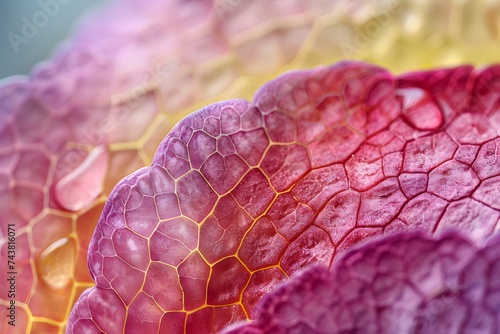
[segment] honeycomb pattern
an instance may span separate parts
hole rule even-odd
[[[308,265],[315,264],[330,267],[336,255],[368,237],[407,228],[438,234],[451,228],[466,232],[475,242],[482,242],[498,229],[500,211],[496,206],[500,176],[500,167],[495,153],[500,145],[498,117],[500,65],[474,71],[470,66],[403,75],[395,78],[382,68],[358,62],[342,62],[332,66],[286,74],[260,88],[251,104],[244,100],[231,100],[210,105],[182,120],[161,143],[150,167],[143,168],[120,181],[109,197],[89,247],[89,268],[96,285],[78,301],[68,323],[68,333],[93,332],[137,332],[216,333],[238,320],[253,318],[256,301],[276,284]],[[113,309],[117,322],[102,317],[100,309]],[[262,285],[263,276],[273,283]]]
[[[93,284],[86,265],[87,247],[107,196],[121,178],[150,163],[157,145],[173,125],[184,116],[210,102],[236,96],[249,98],[257,87],[271,78],[290,69],[310,67],[344,58],[362,59],[387,66],[396,72],[431,66],[454,65],[466,62],[483,64],[495,61],[499,50],[498,5],[480,1],[463,4],[455,1],[417,3],[388,1],[376,2],[296,2],[285,6],[279,1],[185,3],[181,1],[151,1],[146,4],[131,0],[114,6],[90,20],[66,47],[51,60],[38,66],[28,79],[9,78],[0,88],[0,179],[0,195],[1,259],[5,263],[7,224],[16,224],[17,244],[16,265],[18,270],[17,325],[15,329],[1,321],[0,331],[10,333],[63,333],[71,307],[81,293]],[[366,44],[354,44],[359,29],[367,28],[379,22],[379,30],[370,36]],[[3,290],[0,296],[0,305],[7,306],[8,299]],[[463,149],[464,160],[472,152]],[[5,308],[1,308],[0,315],[5,319]],[[390,17],[386,25],[380,17]],[[338,46],[344,41],[344,52]]]

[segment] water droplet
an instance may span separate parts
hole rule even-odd
[[[44,250],[40,255],[38,261],[38,269],[39,277],[49,286],[54,289],[62,289],[72,280],[76,263],[76,245],[74,239],[65,237],[56,241]]]
[[[101,193],[103,184],[108,168],[108,151],[104,146],[100,146],[93,149],[82,163],[75,169],[59,181],[55,187],[54,195],[57,202],[65,209],[71,211],[77,211],[87,206]]]

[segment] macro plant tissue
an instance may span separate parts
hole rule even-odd
[[[0,83],[0,301],[0,333],[500,333],[500,5],[497,1],[306,0],[124,0],[112,1],[84,19],[52,56],[38,63],[28,75],[4,78]],[[68,0],[40,0],[38,10],[19,19],[18,28],[4,35],[10,53],[23,55],[55,18],[64,16]]]

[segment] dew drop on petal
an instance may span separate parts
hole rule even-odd
[[[38,269],[39,277],[50,287],[54,289],[63,289],[73,278],[76,262],[76,246],[74,238],[65,237],[54,242],[41,253],[38,260]]]
[[[54,196],[57,202],[65,209],[71,211],[77,211],[87,206],[101,193],[103,184],[108,168],[108,151],[104,146],[100,146],[93,149],[82,163],[75,169],[59,181],[55,187]]]

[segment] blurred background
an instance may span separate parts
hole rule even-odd
[[[26,38],[26,40],[19,40],[17,36],[24,38],[22,29],[27,24],[22,18],[27,18],[29,22],[33,23],[33,17],[46,8],[50,8],[48,1],[7,0],[0,3],[0,78],[20,74],[25,75],[29,74],[34,65],[40,61],[49,58],[54,52],[59,44],[71,36],[75,29],[75,25],[82,21],[87,16],[109,2],[108,0],[91,1],[77,0],[71,0],[64,4],[60,4],[58,9],[51,11],[46,24],[35,26],[37,32],[33,32],[33,37]],[[43,15],[37,18],[41,24],[45,21]]]

